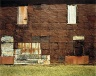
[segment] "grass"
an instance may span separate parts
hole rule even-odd
[[[94,66],[88,65],[90,66],[86,65],[10,65],[12,66],[6,65],[0,65],[0,76],[96,76],[96,66]]]

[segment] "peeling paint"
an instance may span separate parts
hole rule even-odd
[[[41,54],[41,48],[40,43],[18,43],[18,49],[19,47],[22,51],[22,54],[24,52],[28,52],[34,54]]]

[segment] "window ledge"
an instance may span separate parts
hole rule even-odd
[[[76,24],[75,25],[78,23],[67,23],[67,24],[72,25]]]
[[[17,28],[28,28],[28,25],[26,24],[17,24]]]

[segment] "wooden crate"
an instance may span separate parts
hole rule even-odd
[[[65,63],[68,64],[88,64],[89,62],[89,56],[66,56],[65,59]]]

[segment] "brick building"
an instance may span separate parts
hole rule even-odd
[[[2,2],[0,10],[0,47],[1,45],[0,50],[0,63],[3,64],[12,64],[16,62],[17,63],[30,63],[35,62],[49,64],[50,62],[53,63],[60,63],[79,64],[84,64],[91,63],[95,62],[96,58],[95,59],[96,47],[96,30],[95,32],[96,26],[96,6],[95,4],[91,4],[87,2],[86,1],[82,3],[80,2],[69,2],[61,0],[61,2],[55,1],[56,0],[49,1],[51,0],[44,2],[43,0],[39,1],[35,2],[37,1],[29,2],[30,1],[21,2],[17,2],[15,1],[11,3],[11,0],[7,5],[6,1],[2,0]],[[9,49],[7,50],[5,52],[5,49]],[[74,61],[74,58],[75,59],[77,60]],[[72,60],[73,57],[73,61]],[[79,58],[79,62],[78,60]]]

